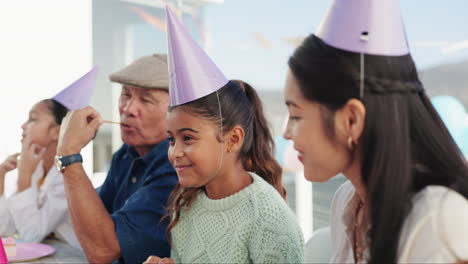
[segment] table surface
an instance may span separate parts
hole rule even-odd
[[[56,249],[55,253],[51,255],[32,261],[26,262],[17,262],[20,263],[78,263],[88,263],[86,258],[83,252],[79,250],[74,248],[70,245],[56,239],[47,239],[41,243],[49,245]]]

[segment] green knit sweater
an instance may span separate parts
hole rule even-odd
[[[250,173],[254,182],[242,190],[226,198],[215,200],[208,198],[204,192],[200,193],[189,210],[182,209],[180,220],[172,231],[173,246],[171,256],[178,263],[299,263],[303,261],[304,242],[302,233],[293,213],[278,192],[269,184],[257,175]]]

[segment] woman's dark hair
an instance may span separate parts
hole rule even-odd
[[[64,106],[62,104],[58,102],[53,99],[44,99],[46,100],[42,100],[41,103],[45,103],[47,104],[49,109],[54,117],[55,121],[58,125],[60,125],[63,119],[69,110]]]
[[[229,82],[215,93],[209,95],[185,104],[169,108],[169,112],[177,108],[205,119],[212,121],[222,127],[223,133],[230,131],[234,126],[238,125],[242,127],[245,133],[244,141],[239,154],[239,159],[241,159],[244,169],[255,173],[273,186],[286,199],[286,194],[282,182],[282,169],[278,163],[274,158],[274,141],[263,113],[263,109],[262,104],[255,90],[249,84],[236,80]],[[180,211],[182,207],[190,207],[195,198],[202,188],[185,188],[178,184],[169,199],[169,206],[168,210],[170,218],[170,223],[165,234],[169,237],[170,230],[177,224],[180,216]],[[220,136],[218,140],[223,140]]]
[[[294,76],[298,81],[301,92],[306,99],[320,104],[325,110],[325,123],[333,125],[324,128],[329,130],[330,137],[334,136],[333,114],[353,98],[361,100],[366,107],[365,127],[359,142],[361,151],[361,175],[367,191],[369,205],[367,214],[372,227],[367,237],[370,253],[370,263],[396,263],[400,232],[405,220],[411,209],[413,195],[429,185],[441,185],[453,189],[468,199],[468,167],[460,151],[424,92],[422,85],[418,77],[416,68],[410,55],[398,56],[385,56],[365,55],[364,97],[360,99],[360,54],[341,50],[329,46],[312,34],[296,50],[290,59],[288,64]]]

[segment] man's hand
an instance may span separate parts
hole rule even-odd
[[[99,113],[92,107],[89,106],[82,109],[71,111],[66,115],[61,124],[59,140],[58,144],[57,155],[64,156],[75,154],[80,152],[82,148],[86,146],[94,137],[98,129],[102,123],[102,119]]]

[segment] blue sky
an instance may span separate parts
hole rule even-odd
[[[324,0],[225,0],[223,4],[210,5],[205,10],[205,20],[209,34],[207,49],[208,53],[228,77],[246,80],[261,89],[281,89],[283,85],[287,58],[294,51],[294,46],[282,40],[282,38],[304,36],[313,33],[328,9],[331,1]],[[446,63],[468,60],[468,0],[401,0],[401,7],[412,54],[420,70]],[[254,36],[258,31],[271,47],[266,49]]]

